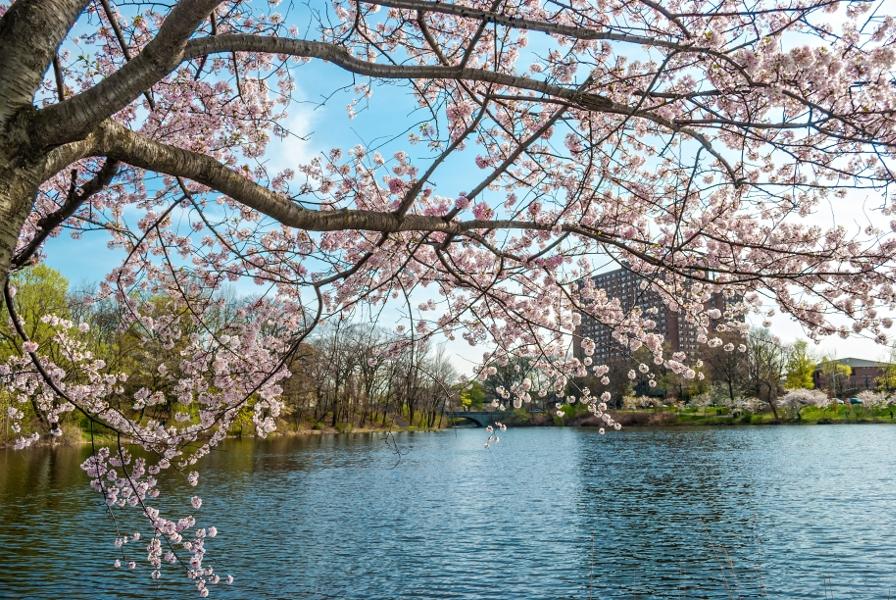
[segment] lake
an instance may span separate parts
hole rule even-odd
[[[213,586],[211,598],[387,599],[412,598],[520,599],[789,598],[896,599],[896,426],[877,425],[624,430],[600,436],[594,430],[566,428],[522,428],[506,431],[497,447],[483,448],[486,434],[481,428],[400,434],[388,445],[383,434],[229,441],[206,461],[198,492],[204,499],[198,525],[215,524],[221,533],[207,544],[206,564],[235,577],[233,586]],[[103,510],[101,497],[89,490],[79,466],[89,447],[0,451],[0,598],[197,598],[194,586],[169,566],[158,583],[149,579],[143,541],[125,546],[139,568],[115,570],[114,524]],[[179,488],[177,517],[189,513],[187,500],[195,488]]]

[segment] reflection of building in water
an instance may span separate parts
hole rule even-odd
[[[643,314],[656,322],[656,326],[652,331],[663,336],[667,347],[674,351],[681,351],[690,354],[696,351],[698,347],[696,327],[667,307],[653,287],[641,288],[641,283],[646,279],[635,272],[622,268],[592,277],[595,287],[603,289],[609,298],[618,298],[622,309],[628,314],[634,307],[639,307]],[[574,350],[575,356],[581,359],[584,355],[579,342],[583,337],[588,337],[595,341],[595,351],[592,357],[595,364],[605,364],[627,356],[627,350],[612,337],[612,328],[605,325],[588,315],[583,314],[581,324],[576,328]],[[723,311],[725,304],[722,295],[715,293],[708,304]],[[646,312],[652,308],[656,308],[656,314],[650,315]]]

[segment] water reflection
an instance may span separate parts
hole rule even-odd
[[[485,450],[481,430],[396,435],[401,455],[380,435],[236,440],[208,456],[200,491],[206,499],[200,517],[214,523],[222,533],[209,545],[209,561],[238,578],[234,588],[214,590],[222,598],[843,598],[885,598],[896,585],[890,566],[896,555],[892,463],[895,429],[881,426],[626,431],[608,436],[568,429],[518,429],[507,432],[498,448]],[[159,584],[150,584],[146,571],[117,571],[105,568],[114,560],[113,527],[96,495],[88,490],[79,466],[88,449],[46,449],[0,453],[0,598],[184,598],[194,591],[172,572]],[[183,513],[191,490],[184,487],[177,506]]]

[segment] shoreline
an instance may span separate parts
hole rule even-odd
[[[723,427],[746,426],[793,425],[874,424],[896,424],[896,407],[870,408],[851,406],[828,407],[823,409],[807,406],[797,412],[780,409],[777,420],[770,410],[754,413],[734,411],[721,407],[689,408],[677,410],[668,408],[652,409],[609,410],[608,414],[625,428],[676,427],[701,427],[718,426]],[[603,422],[582,408],[575,407],[571,410],[565,408],[566,416],[560,417],[509,411],[500,420],[511,427],[539,427],[550,426],[596,428],[604,426]]]
[[[610,411],[614,419],[624,427],[637,428],[693,426],[697,427],[714,426],[726,427],[743,426],[808,425],[863,424],[896,424],[896,411],[890,414],[889,410],[853,409],[842,410],[838,409],[805,409],[798,414],[789,414],[782,411],[777,420],[771,411],[756,413],[738,413],[734,414],[712,410],[704,412],[648,410]],[[589,414],[575,419],[577,425],[585,427],[595,427],[601,424],[599,420]]]
[[[233,433],[227,435],[226,440],[254,439],[259,440],[268,440],[289,437],[313,437],[347,435],[363,435],[379,433],[435,432],[450,429],[450,425],[433,428],[423,428],[415,426],[404,426],[394,425],[390,427],[349,427],[295,428],[279,428],[264,438],[257,436],[252,433]],[[113,434],[102,432],[94,434],[92,443],[89,432],[84,431],[77,427],[65,427],[63,436],[59,438],[43,438],[28,448],[78,447],[92,444],[101,445],[115,444],[117,440]],[[13,448],[13,442],[0,442],[0,451]],[[123,437],[122,442],[131,443],[130,439]]]
[[[789,425],[850,425],[883,424],[896,425],[896,409],[891,418],[889,411],[871,411],[864,409],[818,411],[798,418],[787,416],[776,421],[771,412],[738,414],[726,414],[714,409],[704,413],[685,411],[652,410],[631,410],[609,411],[613,418],[627,429],[671,428],[680,427],[743,427]],[[438,432],[456,428],[449,422],[441,426],[432,428],[394,425],[387,427],[351,427],[341,424],[334,427],[304,428],[286,427],[276,430],[266,438],[261,438],[251,433],[233,433],[227,436],[227,440],[240,439],[274,439],[288,437],[304,437],[422,432]],[[527,415],[507,413],[501,421],[514,428],[545,427],[596,429],[604,424],[591,414],[577,414],[563,418],[545,419],[543,415]],[[68,427],[62,437],[57,439],[42,439],[31,447],[75,447],[92,444],[89,434],[77,427]],[[115,443],[115,438],[109,433],[95,433],[93,443],[103,445]],[[12,442],[0,443],[0,450],[12,449]],[[465,428],[478,429],[473,426]]]

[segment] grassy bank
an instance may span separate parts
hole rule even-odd
[[[681,409],[666,408],[610,411],[614,418],[624,426],[632,427],[669,426],[715,426],[789,424],[848,424],[871,423],[896,423],[896,412],[888,408],[871,409],[860,406],[839,405],[823,409],[810,406],[803,408],[798,412],[779,409],[778,421],[770,410],[756,413],[733,411],[724,407],[687,408]],[[570,420],[574,424],[582,426],[595,426],[599,424],[589,415],[577,415]]]
[[[717,426],[793,424],[829,424],[896,423],[896,408],[868,408],[858,405],[836,405],[823,409],[812,406],[803,407],[798,413],[791,410],[779,409],[777,421],[771,410],[750,413],[740,410],[732,410],[726,407],[694,407],[676,408],[672,407],[628,410],[609,410],[611,416],[625,427]],[[603,424],[580,405],[565,405],[562,409],[565,416],[561,417],[552,412],[532,414],[520,409],[503,413],[500,420],[510,426],[568,426],[597,427]]]

